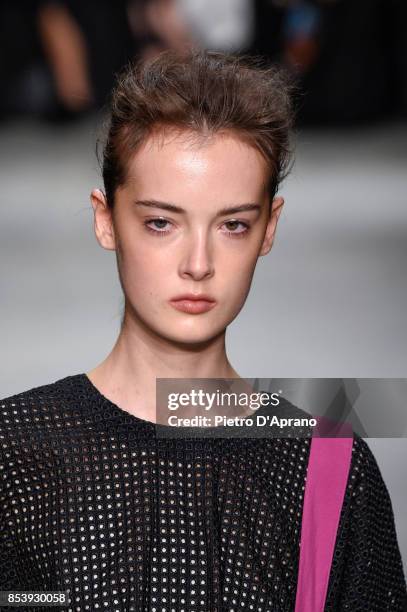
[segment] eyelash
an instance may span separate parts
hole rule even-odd
[[[170,231],[162,231],[154,229],[147,224],[157,221],[163,221],[167,223],[172,223],[166,219],[159,217],[161,218],[155,218],[147,219],[144,223],[144,225],[148,231],[157,236],[164,236],[170,233]],[[244,222],[237,220],[231,220],[224,223],[237,223],[244,226],[245,230],[238,232],[228,231],[224,232],[231,237],[236,237],[240,238],[246,235],[250,229],[250,225]]]

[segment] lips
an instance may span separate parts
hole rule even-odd
[[[176,297],[169,301],[171,305],[178,310],[191,314],[200,314],[208,311],[212,309],[216,304],[216,300],[215,300],[209,296],[202,294],[185,294]]]

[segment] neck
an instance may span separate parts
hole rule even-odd
[[[240,378],[229,362],[226,354],[225,341],[226,329],[210,340],[197,344],[177,343],[155,335],[136,320],[125,316],[120,334],[112,350],[105,360],[87,374],[91,381],[103,395],[118,406],[140,418],[155,422],[156,378]]]

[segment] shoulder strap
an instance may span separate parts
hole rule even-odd
[[[349,437],[342,437],[330,438],[312,436],[305,488],[301,532],[299,568],[298,575],[295,612],[324,612],[325,603],[338,526],[351,462],[353,439],[353,434]]]

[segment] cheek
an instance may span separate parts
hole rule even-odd
[[[246,299],[249,292],[257,260],[257,255],[255,251],[244,250],[243,247],[238,251],[231,258],[230,254],[224,261],[221,269],[218,270],[220,282],[223,286],[222,291],[224,297],[228,302],[232,312],[235,314],[240,311]]]
[[[150,253],[132,240],[127,242],[123,239],[117,247],[117,258],[119,273],[123,290],[126,295],[133,301],[141,302],[155,294],[159,285],[158,279],[163,275],[162,262],[158,261],[156,256],[152,257]]]
[[[241,279],[242,281],[252,275],[257,261],[259,248],[257,243],[248,244],[245,239],[241,239],[242,244],[236,244],[232,251],[230,248],[223,249],[223,253],[219,253],[219,264],[221,267],[223,272],[231,274],[230,279]],[[234,239],[238,243],[240,239]]]
[[[156,282],[162,275],[163,280],[173,266],[168,249],[159,248],[160,245],[151,244],[138,236],[130,237],[123,236],[118,246],[118,257],[121,267],[123,273],[130,277],[145,281]]]

